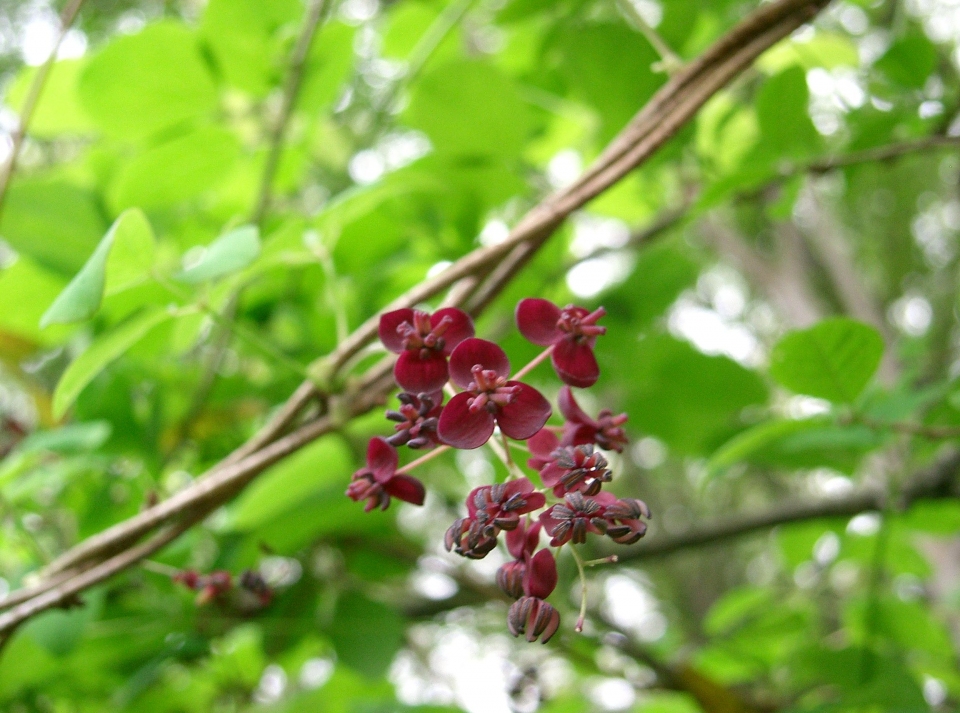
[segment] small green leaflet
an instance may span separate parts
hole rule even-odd
[[[778,342],[771,354],[770,374],[778,382],[792,391],[828,400],[837,403],[850,403],[859,396],[879,366],[884,347],[882,337],[875,329],[865,324],[846,318],[831,318],[823,321],[808,329],[789,333]]]
[[[215,240],[207,247],[199,261],[178,274],[175,278],[182,282],[193,284],[215,279],[240,270],[254,261],[260,253],[260,241],[258,227],[250,225],[245,225],[226,233]]]
[[[80,321],[93,316],[99,309],[104,293],[112,294],[136,285],[146,279],[152,266],[155,252],[155,242],[150,225],[142,211],[132,208],[122,213],[114,222],[83,267],[57,297],[41,318],[40,325],[42,329],[52,324]]]
[[[53,413],[56,418],[60,418],[73,403],[82,391],[105,367],[124,353],[151,330],[174,315],[164,308],[154,308],[140,314],[114,330],[100,337],[84,352],[71,363],[62,376],[55,390],[53,401]]]

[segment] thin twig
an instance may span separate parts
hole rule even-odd
[[[61,29],[48,58],[38,70],[30,86],[22,108],[16,130],[12,132],[10,155],[0,175],[0,219],[2,219],[3,210],[9,189],[27,132],[50,72],[56,60],[61,43],[77,17],[84,0],[72,0],[63,10],[60,17]]]
[[[305,18],[291,57],[289,70],[283,92],[280,111],[270,138],[270,144],[261,180],[256,206],[251,217],[251,222],[260,226],[270,205],[272,186],[282,153],[284,137],[302,85],[306,63],[317,30],[325,20],[333,4],[332,0],[313,0],[307,9]]]

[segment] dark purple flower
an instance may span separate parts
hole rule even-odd
[[[592,443],[578,446],[562,446],[556,436],[550,431],[544,429],[527,442],[533,457],[528,460],[528,465],[538,470],[544,485],[552,488],[556,497],[562,497],[569,492],[577,491],[587,495],[595,495],[600,491],[602,484],[611,480],[612,474],[604,457],[595,451]]]
[[[536,389],[520,382],[508,380],[510,365],[507,356],[498,345],[475,337],[463,341],[451,354],[449,367],[451,380],[464,391],[452,397],[439,417],[438,434],[441,442],[462,449],[479,448],[489,439],[496,424],[507,437],[525,441],[539,431],[546,422],[552,411],[550,404]]]
[[[562,309],[547,300],[536,298],[526,298],[519,303],[516,310],[516,321],[521,334],[530,341],[541,346],[553,346],[551,360],[556,372],[564,383],[578,387],[588,387],[593,385],[599,377],[599,367],[593,352],[596,337],[605,333],[607,328],[595,325],[598,320],[607,313],[602,307],[591,313],[585,308],[569,305]]]
[[[507,549],[515,559],[502,565],[497,571],[496,578],[498,585],[503,592],[512,598],[517,599],[524,595],[524,580],[527,570],[526,562],[533,554],[539,542],[539,536],[542,526],[540,522],[525,520],[516,528],[507,532],[506,537]]]
[[[421,482],[411,476],[396,473],[399,458],[396,449],[380,436],[370,439],[367,454],[367,466],[354,473],[346,495],[355,501],[369,500],[364,511],[369,511],[376,507],[386,510],[389,505],[391,496],[416,505],[423,505],[425,491]]]
[[[563,504],[556,504],[539,516],[544,528],[551,537],[551,546],[560,546],[571,540],[575,545],[584,543],[588,532],[602,535],[606,533],[608,524],[603,517],[603,507],[595,498],[585,497],[580,492],[574,492],[567,495]]]
[[[501,530],[514,530],[519,524],[521,516],[545,506],[545,496],[541,493],[534,492],[534,486],[526,477],[505,483],[479,487],[473,490],[467,498],[468,516],[455,521],[448,530],[444,539],[447,551],[454,550],[460,555],[474,559],[483,558],[496,544],[496,538]]]
[[[544,528],[551,537],[551,546],[560,546],[571,540],[575,544],[583,544],[588,532],[609,536],[619,544],[632,544],[641,538],[646,530],[646,525],[639,517],[650,517],[649,509],[643,501],[632,499],[618,499],[610,493],[602,492],[587,498],[577,491],[566,495],[565,503],[554,505],[539,516]]]
[[[436,433],[438,418],[442,409],[442,392],[415,395],[403,392],[398,395],[401,405],[397,411],[387,411],[386,416],[389,420],[396,421],[395,427],[396,433],[386,441],[394,446],[401,446],[405,444],[414,449],[430,448],[440,443]]]
[[[432,314],[415,309],[402,309],[382,314],[379,325],[379,337],[388,350],[400,355],[394,367],[395,380],[404,390],[413,393],[428,393],[441,390],[448,379],[447,358],[457,345],[474,334],[474,327],[470,316],[457,308],[443,308]]]
[[[542,643],[546,643],[558,629],[560,621],[559,611],[543,600],[555,589],[557,581],[556,563],[550,550],[542,550],[531,556],[525,553],[525,565],[526,569],[523,580],[523,595],[510,608],[507,619],[509,631],[516,637],[523,633],[526,639],[531,642],[540,638]]]
[[[561,412],[566,420],[562,444],[569,445],[595,444],[606,450],[622,451],[628,441],[622,425],[628,420],[625,413],[615,416],[610,409],[600,410],[597,420],[591,419],[578,405],[569,387],[565,386],[560,389],[558,397],[558,404]]]

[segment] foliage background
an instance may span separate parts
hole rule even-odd
[[[356,420],[270,469],[241,496],[162,552],[157,563],[205,570],[259,568],[277,585],[277,600],[263,610],[242,599],[202,607],[155,568],[134,569],[83,595],[83,606],[43,614],[19,630],[0,658],[0,706],[11,711],[405,710],[866,711],[951,710],[960,698],[957,464],[949,444],[960,432],[956,328],[960,158],[956,154],[960,12],[950,0],[836,2],[720,94],[653,160],[573,217],[479,322],[478,333],[498,339],[518,365],[536,353],[514,333],[511,306],[528,294],[609,309],[598,353],[604,373],[589,409],[627,410],[633,446],[617,461],[617,492],[651,503],[652,533],[618,564],[591,571],[591,621],[582,637],[570,630],[580,592],[570,560],[560,559],[564,630],[546,648],[515,642],[504,632],[505,605],[490,592],[496,557],[468,565],[442,551],[442,534],[469,488],[503,473],[485,451],[437,460],[423,471],[432,495],[422,511],[405,505],[367,516],[342,493],[371,436],[385,429],[380,413]],[[6,195],[0,226],[1,585],[15,589],[65,548],[173,493],[252,434],[301,381],[308,364],[399,294],[479,244],[494,244],[545,193],[572,180],[662,83],[677,62],[691,59],[756,5],[736,0],[569,0],[339,1],[313,40],[274,176],[266,169],[305,7],[299,0],[88,1],[61,46]],[[0,47],[7,151],[31,82],[57,34],[57,6],[10,1],[0,4]],[[43,329],[40,320],[122,214],[134,249],[110,254],[103,303]],[[937,489],[911,490],[922,467],[945,463]],[[558,386],[540,371],[536,385],[554,394]],[[259,240],[235,228],[259,223]],[[768,518],[736,540],[757,513]],[[202,249],[223,235],[229,250]]]

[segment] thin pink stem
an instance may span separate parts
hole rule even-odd
[[[434,458],[451,449],[451,446],[445,445],[440,445],[429,452],[395,471],[395,474],[406,474],[414,468]]]
[[[512,376],[512,380],[518,381],[551,355],[555,345],[551,345]]]

